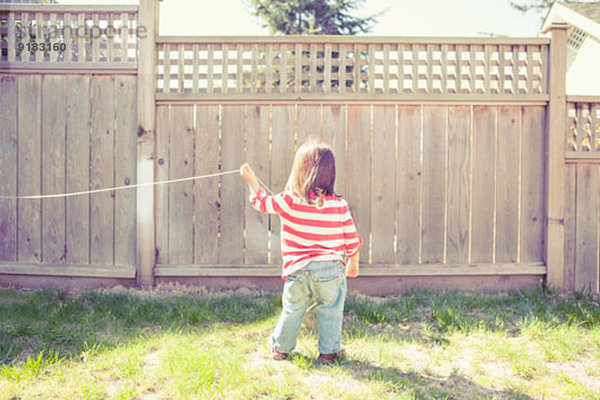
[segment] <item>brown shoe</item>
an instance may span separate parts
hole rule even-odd
[[[273,353],[273,359],[276,360],[283,360],[288,358],[289,357],[289,353],[286,353],[280,352],[274,349],[272,349]]]
[[[328,365],[340,360],[343,356],[345,352],[343,348],[338,351],[339,352],[328,354],[320,354],[317,360],[319,363],[323,364]]]

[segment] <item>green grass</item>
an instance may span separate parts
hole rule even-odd
[[[189,288],[167,286],[151,292],[121,289],[69,293],[52,290],[28,291],[0,289],[0,399],[76,398],[87,399],[186,399],[208,398],[305,399],[354,399],[377,398],[404,399],[555,399],[600,399],[600,305],[593,297],[580,294],[568,297],[541,289],[495,294],[472,294],[415,290],[396,297],[376,298],[354,295],[347,298],[343,339],[348,353],[344,361],[335,366],[321,366],[316,363],[316,323],[312,311],[305,319],[296,350],[289,361],[278,362],[271,359],[267,341],[280,311],[280,295],[250,292],[208,293]]]

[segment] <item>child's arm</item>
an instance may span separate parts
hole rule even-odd
[[[253,207],[257,210],[263,213],[273,214],[277,214],[276,196],[268,196],[260,186],[257,178],[253,170],[248,164],[245,164],[240,167],[240,174],[248,183],[251,193],[249,199]]]
[[[351,257],[349,261],[349,264],[346,271],[346,276],[352,278],[357,277],[359,274],[359,252],[355,252],[357,253]]]
[[[240,168],[240,174],[248,183],[250,189],[253,195],[259,191],[260,187],[255,174],[251,167],[246,163],[247,164],[243,164]]]

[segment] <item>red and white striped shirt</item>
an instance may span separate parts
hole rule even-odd
[[[346,263],[344,255],[351,257],[359,251],[363,241],[357,231],[347,203],[344,199],[333,195],[324,197],[323,205],[319,208],[316,203],[310,204],[290,191],[285,191],[273,196],[268,196],[262,187],[257,193],[251,194],[249,199],[255,209],[263,213],[278,214],[281,220],[281,247],[283,262],[283,278],[298,271],[313,261],[340,261]],[[312,193],[310,198],[316,200],[316,196]]]

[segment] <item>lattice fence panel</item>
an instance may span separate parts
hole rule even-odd
[[[295,93],[398,94],[430,94],[537,95],[546,93],[547,44],[531,43],[448,43],[344,42],[261,41],[251,42],[215,42],[158,40],[158,91],[165,93],[193,93],[218,94],[262,93],[285,94]]]
[[[137,7],[111,7],[110,11],[105,9],[91,11],[84,6],[66,6],[34,8],[22,6],[33,10],[1,11],[0,16],[0,66],[9,64],[11,68],[31,67],[34,62],[36,67],[43,68],[49,66],[94,64],[104,66],[111,64],[135,64],[138,34],[137,17]]]
[[[600,103],[588,102],[569,102],[567,105],[567,151],[584,152],[588,152],[600,155]]]

